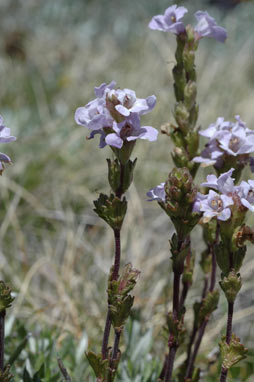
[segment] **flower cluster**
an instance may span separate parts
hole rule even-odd
[[[16,140],[16,137],[10,135],[11,131],[10,132],[10,128],[8,128],[4,125],[2,116],[0,114],[0,143],[8,143]],[[3,162],[6,163],[11,163],[11,161],[10,157],[3,153],[0,153],[0,175],[1,175],[4,169],[4,165]]]
[[[201,156],[196,157],[192,160],[197,163],[200,163],[204,166],[214,165],[217,168],[222,168],[227,160],[229,156],[238,160],[246,162],[249,154],[254,152],[254,131],[247,128],[246,124],[242,121],[238,115],[235,118],[236,122],[225,121],[222,117],[217,119],[216,123],[212,124],[205,130],[200,132],[201,135],[209,139],[209,141],[206,145],[205,149],[201,152]]]
[[[230,177],[235,169],[231,168],[228,172],[221,174],[218,178],[214,175],[207,175],[207,181],[201,184],[202,187],[207,187],[215,190],[209,190],[209,193],[205,195],[200,193],[197,194],[197,197],[193,208],[194,212],[203,212],[204,221],[207,222],[214,217],[224,222],[230,218],[232,213],[231,209],[234,204],[237,210],[245,212],[249,209],[250,211],[254,212],[254,181],[250,180],[247,182],[243,181],[237,186],[234,185],[234,178]]]
[[[167,32],[171,32],[177,35],[185,33],[186,31],[184,24],[181,20],[188,11],[184,6],[177,7],[177,5],[173,5],[166,9],[164,15],[157,15],[153,17],[149,24],[149,28],[153,30],[157,30]],[[215,19],[210,16],[206,11],[198,11],[194,14],[197,20],[197,24],[194,28],[194,32],[196,41],[204,37],[210,37],[215,39],[220,42],[224,42],[227,37],[227,33],[225,29],[217,25]]]
[[[95,87],[95,94],[97,98],[93,100],[83,107],[79,107],[76,111],[75,116],[75,120],[77,124],[84,126],[91,131],[89,138],[94,138],[95,134],[100,134],[100,147],[102,148],[108,145],[116,148],[121,149],[125,141],[134,141],[138,139],[146,139],[153,142],[157,139],[158,131],[150,126],[141,126],[140,120],[140,116],[149,112],[154,108],[157,98],[153,95],[143,99],[137,98],[135,92],[129,89],[116,89],[116,83],[113,81],[109,84],[102,83],[99,87]]]

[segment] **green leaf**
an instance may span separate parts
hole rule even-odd
[[[10,364],[10,366],[14,363],[19,356],[22,351],[26,346],[29,336],[28,334],[21,342],[17,347],[15,351],[12,354],[9,359],[8,364]]]
[[[104,381],[106,377],[109,365],[109,360],[107,359],[103,360],[102,357],[101,352],[100,355],[90,351],[85,353],[91,367],[92,367],[97,378],[101,378],[103,382]]]
[[[246,355],[248,351],[248,349],[244,347],[245,346],[240,343],[240,339],[238,338],[233,334],[231,340],[229,344],[226,343],[226,338],[224,335],[219,345],[220,347],[222,358],[222,365],[225,369],[229,369],[240,361],[246,358]]]
[[[23,382],[33,382],[32,378],[31,377],[26,368],[25,366],[23,374]]]
[[[109,196],[101,193],[96,201],[94,201],[95,208],[94,210],[97,214],[100,217],[108,224],[110,225],[112,229],[121,229],[122,224],[127,210],[127,202],[124,197],[122,200],[112,194]]]

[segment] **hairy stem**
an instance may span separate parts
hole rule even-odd
[[[184,306],[184,305],[189,289],[191,285],[191,282],[186,281],[184,282],[183,283],[183,287],[180,299],[180,309],[181,311]],[[190,269],[191,264],[191,260],[192,252],[191,254],[191,249],[189,246],[189,249],[185,262],[188,269]],[[189,238],[188,240],[190,240],[190,235]]]
[[[234,303],[230,303],[229,301],[228,306],[228,316],[227,320],[226,339],[226,343],[229,344],[230,344],[232,336],[232,326],[234,307]],[[221,371],[220,382],[226,382],[227,379],[228,369],[222,366]]]
[[[112,280],[117,280],[119,275],[120,262],[121,254],[121,249],[120,230],[118,229],[114,229],[115,247],[115,254],[113,270],[112,275]],[[102,348],[101,350],[103,359],[107,359],[108,343],[110,334],[111,324],[110,314],[109,309],[108,309],[104,332],[102,344]]]
[[[194,325],[190,343],[189,344],[187,356],[187,367],[185,377],[186,379],[191,378],[195,362],[205,331],[207,324],[209,320],[208,316],[202,324],[198,331],[198,335],[196,343],[195,342],[193,353],[191,353],[192,346],[195,340],[197,333],[197,329]],[[215,243],[209,248],[211,249],[212,259],[212,266],[210,279],[210,283],[209,292],[211,292],[214,290],[216,279],[216,271],[217,267],[216,262],[215,247]],[[208,286],[208,280],[206,276],[205,280],[204,287],[202,295],[202,300],[206,297]],[[218,240],[216,237],[216,241]]]
[[[171,382],[172,380],[173,367],[176,353],[177,349],[177,345],[173,345],[170,349],[170,350],[166,366],[165,377],[165,382]]]
[[[180,281],[182,272],[178,270],[174,270],[173,294],[173,318],[178,321],[179,315],[179,303],[180,285]],[[171,336],[170,334],[169,343],[169,352],[166,363],[165,372],[165,382],[171,382],[172,379],[173,367],[175,356],[178,346],[178,345],[173,338],[173,343],[171,346]]]
[[[121,330],[115,330],[115,336],[113,348],[112,353],[112,360],[116,360],[117,358],[119,346],[120,338],[121,334]]]
[[[186,372],[186,379],[191,378],[195,362],[195,360],[197,356],[199,348],[201,344],[204,333],[209,319],[208,317],[207,320],[206,318],[199,329],[197,339],[195,343],[193,352],[190,357],[190,359]]]
[[[5,316],[6,312],[4,309],[0,314],[0,370],[3,371],[4,369],[4,348],[5,330]]]

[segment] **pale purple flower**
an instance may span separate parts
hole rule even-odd
[[[254,212],[254,180],[248,180],[248,182],[242,181],[240,185],[234,188],[236,193],[239,197],[243,206],[244,206],[252,212]]]
[[[8,129],[4,124],[2,116],[0,114],[0,143],[9,143],[16,140],[16,137],[10,135],[11,132],[9,127]],[[9,163],[10,165],[11,161],[10,157],[3,153],[0,153],[0,174],[3,172],[4,168],[4,166],[2,162]]]
[[[123,146],[124,141],[133,141],[139,139],[145,139],[151,141],[155,141],[158,135],[158,131],[154,128],[150,126],[140,126],[140,120],[137,114],[133,114],[131,117],[127,117],[123,122],[118,123],[114,121],[113,126],[114,133],[110,133],[106,135],[105,142],[109,145],[115,147],[119,149]]]
[[[193,204],[193,212],[200,212],[201,205],[202,201],[206,199],[207,197],[208,196],[201,193],[199,191],[196,196],[196,198]]]
[[[8,128],[4,125],[2,116],[0,114],[0,143],[8,143],[16,140],[16,137],[10,135],[11,131],[10,132],[10,128]]]
[[[103,83],[98,87],[95,87],[94,90],[95,94],[97,98],[103,98],[108,91],[115,88],[116,84],[116,82],[115,81],[111,81],[109,84]]]
[[[150,96],[145,99],[141,99],[136,97],[135,91],[128,89],[113,89],[107,93],[107,98],[109,102],[111,101],[114,106],[115,110],[123,116],[126,117],[130,116],[131,113],[136,113],[140,115],[146,114],[151,111],[154,107],[156,103],[156,98],[154,95]]]
[[[210,124],[208,128],[202,131],[199,134],[209,139],[209,141],[206,145],[204,150],[201,152],[201,156],[193,158],[193,162],[200,163],[203,167],[213,165],[219,169],[224,163],[226,156],[240,157],[242,155],[246,155],[254,152],[254,131],[247,128],[246,124],[242,121],[238,115],[235,116],[236,122],[225,121],[221,116],[217,119],[216,123]]]
[[[231,176],[234,170],[232,167],[230,170],[222,174],[218,177],[215,177],[217,176],[213,174],[207,176],[207,181],[200,184],[203,187],[213,188],[224,194],[232,194],[234,191],[234,180]]]
[[[194,14],[198,22],[194,29],[199,39],[203,37],[210,37],[215,39],[220,42],[224,43],[227,37],[227,33],[225,29],[217,25],[217,24],[214,18],[209,15],[208,12],[204,11],[198,11]]]
[[[80,107],[76,110],[75,115],[75,120],[78,125],[82,125],[90,130],[97,130],[101,129],[105,127],[111,127],[113,123],[113,119],[110,113],[106,107],[106,94],[117,84],[113,81],[108,85],[104,83],[94,89],[97,98],[91,101],[86,105],[84,107]]]
[[[92,132],[91,130],[90,136],[86,138],[89,140],[89,139],[93,139],[95,135],[99,134],[100,136],[100,141],[99,146],[100,148],[104,148],[107,145],[105,141],[106,135],[105,131],[103,130],[93,130]]]
[[[247,133],[245,128],[236,124],[231,131],[225,131],[218,139],[219,146],[223,151],[232,156],[238,156],[244,154],[248,154],[254,152],[254,136],[253,131]]]
[[[147,139],[151,141],[157,140],[158,131],[150,126],[140,126],[139,116],[148,113],[154,108],[157,98],[153,95],[144,99],[137,98],[135,91],[128,89],[115,89],[116,83],[113,81],[109,84],[104,83],[94,89],[97,98],[88,103],[86,106],[78,108],[75,113],[75,119],[76,123],[85,127],[92,131],[87,139],[92,139],[95,135],[100,134],[100,148],[104,148],[107,144],[118,148],[122,147],[124,140],[129,141],[139,139]]]
[[[201,152],[201,156],[194,157],[192,161],[196,163],[201,163],[201,167],[205,167],[213,165],[217,163],[221,156],[223,156],[223,151],[219,149],[217,142],[214,138],[213,141],[212,139],[207,145],[206,143],[205,149]]]
[[[148,201],[153,201],[155,200],[159,202],[165,202],[166,195],[164,187],[165,185],[165,181],[157,186],[151,189],[147,192],[147,196],[149,197]]]
[[[184,22],[178,21],[183,18],[184,14],[188,12],[186,8],[181,6],[177,8],[177,5],[173,5],[166,9],[165,14],[161,15],[157,15],[153,17],[149,24],[149,28],[153,30],[157,30],[167,32],[171,32],[175,34],[179,34],[185,31],[185,27],[183,23]]]
[[[214,139],[221,135],[222,132],[226,131],[230,131],[230,129],[234,126],[232,122],[228,121],[225,121],[223,117],[219,117],[215,123],[210,124],[208,128],[199,132],[200,135],[210,139]]]
[[[231,216],[231,211],[229,207],[229,206],[234,204],[232,197],[225,195],[220,195],[214,191],[213,190],[209,190],[208,196],[207,194],[205,198],[199,200],[199,211],[204,213],[203,214],[204,220],[207,222],[214,217],[215,217],[219,220],[224,221],[228,220]]]

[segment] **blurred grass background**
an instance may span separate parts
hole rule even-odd
[[[174,64],[175,39],[173,35],[149,30],[147,24],[153,15],[164,12],[173,2],[162,0],[138,1],[108,0],[0,0],[0,74],[1,78],[0,97],[1,112],[7,125],[17,137],[17,141],[1,149],[13,159],[13,166],[7,168],[1,179],[0,276],[12,286],[17,295],[7,326],[7,331],[16,330],[17,322],[25,322],[25,331],[36,333],[46,327],[49,332],[46,336],[55,338],[54,345],[60,353],[66,340],[79,344],[84,351],[88,344],[93,350],[98,349],[105,320],[106,300],[105,288],[108,271],[112,261],[114,243],[110,230],[92,213],[93,202],[99,192],[108,191],[106,158],[113,156],[108,148],[99,150],[97,140],[86,141],[87,131],[73,122],[74,110],[94,98],[93,88],[101,83],[116,80],[119,86],[134,89],[140,98],[156,94],[157,104],[153,112],[142,119],[159,130],[161,125],[173,121],[172,112],[174,103],[172,71]],[[151,352],[162,362],[166,344],[161,334],[171,295],[171,267],[168,240],[172,232],[167,217],[155,203],[147,203],[145,195],[148,189],[165,180],[172,167],[170,155],[172,146],[167,136],[161,135],[156,143],[138,142],[134,153],[138,158],[134,182],[128,194],[129,208],[123,231],[123,263],[130,262],[143,271],[135,293],[135,316],[143,333],[150,333]],[[207,38],[201,41],[196,61],[198,77],[198,99],[200,106],[199,124],[204,128],[221,116],[231,120],[237,113],[253,129],[254,67],[253,2],[233,2],[227,1],[177,1],[189,9],[186,21],[194,22],[194,12],[199,9],[206,10],[229,32],[225,46]],[[253,319],[254,310],[252,249],[250,248],[242,272],[244,283],[237,302],[234,329],[246,346],[254,350]],[[201,366],[205,367],[208,353],[214,350],[225,327],[226,301],[222,295],[219,307],[210,323],[202,348]],[[192,318],[191,305],[200,295],[202,276],[197,265],[194,277],[195,281],[188,300],[187,325]],[[193,235],[193,246],[197,255],[203,247],[200,238],[201,229],[197,228]],[[184,359],[180,351],[177,360],[179,365]],[[204,178],[204,173],[200,171],[196,182]],[[82,365],[76,380],[83,375]],[[251,179],[252,175],[247,169],[245,175]],[[239,380],[236,371],[234,381],[243,380],[243,376]],[[79,365],[84,362],[79,355]]]

